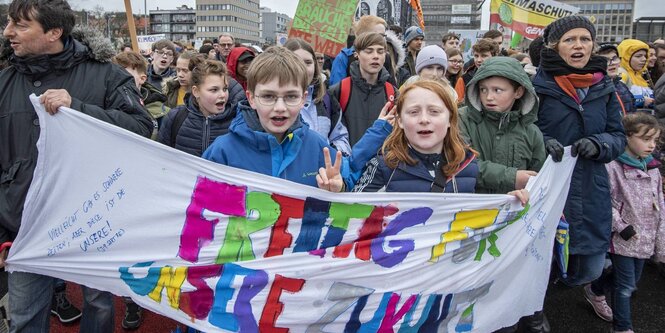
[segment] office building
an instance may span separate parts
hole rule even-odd
[[[259,0],[196,0],[196,17],[197,21],[196,30],[196,39],[213,39],[218,37],[222,33],[228,33],[232,34],[238,43],[251,44],[258,44],[260,36],[259,25]]]
[[[288,26],[291,24],[291,18],[287,15],[282,13],[274,12],[269,7],[261,7],[260,10],[261,17],[260,22],[260,31],[261,33],[260,38],[262,43],[270,44],[271,45],[276,43],[276,35],[279,33],[287,33]]]
[[[657,39],[661,39],[665,37],[665,17],[641,17],[636,20],[633,24],[633,38],[638,39],[643,41],[652,42]]]
[[[174,41],[186,41],[190,42],[194,40],[196,28],[195,10],[184,5],[175,9],[162,10],[158,8],[157,10],[149,10],[150,34],[165,34],[167,39]]]
[[[633,35],[633,16],[635,0],[558,0],[567,4],[580,8],[579,14],[587,17],[595,24],[597,32],[597,42],[619,42]]]

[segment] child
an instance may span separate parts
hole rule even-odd
[[[653,109],[654,96],[652,88],[642,75],[647,70],[648,60],[647,56],[649,48],[647,44],[641,41],[634,39],[624,39],[618,46],[618,50],[621,61],[621,67],[619,71],[622,80],[629,88],[635,98],[635,107],[638,109]]]
[[[191,81],[191,72],[189,68],[190,60],[198,54],[192,51],[187,51],[180,54],[176,62],[176,76],[170,79],[164,80],[163,87],[164,95],[167,95],[167,105],[172,108],[184,104],[185,95],[190,91]]]
[[[176,47],[174,43],[167,39],[163,39],[152,44],[152,61],[147,70],[147,79],[149,83],[161,91],[162,89],[162,81],[167,78],[174,77],[177,73],[171,68],[176,52]]]
[[[461,120],[461,130],[471,147],[478,152],[479,172],[477,176],[476,192],[481,193],[505,193],[510,191],[524,189],[529,178],[537,174],[547,157],[542,134],[536,124],[538,109],[538,98],[527,74],[516,59],[508,57],[493,57],[484,61],[467,86],[465,107],[460,110]],[[549,331],[543,327],[549,326],[542,311],[538,311],[533,315],[525,317],[521,320],[534,332]],[[517,325],[500,330],[502,332],[511,332],[517,329]]]
[[[147,64],[144,57],[137,53],[132,51],[127,51],[118,54],[113,58],[113,62],[124,68],[134,77],[135,83],[140,93],[144,105],[157,124],[153,132],[153,139],[156,139],[157,131],[164,116],[170,111],[169,107],[165,105],[167,99],[165,95],[159,90],[147,81]]]
[[[462,52],[459,49],[451,48],[446,51],[448,64],[445,76],[450,86],[454,87],[455,91],[457,95],[457,101],[458,105],[462,104],[464,101],[465,90],[464,81],[462,78],[464,61]]]
[[[227,58],[227,63],[229,74],[235,80],[242,86],[243,90],[247,90],[247,71],[251,63],[256,55],[252,49],[248,47],[236,47],[232,49]]]
[[[283,47],[275,46],[256,57],[248,69],[247,102],[241,102],[228,134],[218,138],[203,154],[203,158],[222,164],[289,180],[306,185],[319,187],[336,193],[352,187],[365,162],[372,157],[392,128],[385,119],[392,118],[385,106],[381,117],[353,150],[351,157],[342,159],[341,154],[328,145],[325,139],[311,129],[302,120],[300,113],[307,97],[307,87],[310,82],[304,62],[296,55]]]
[[[607,67],[607,75],[613,80],[617,95],[621,104],[624,116],[627,113],[632,113],[636,111],[635,103],[635,99],[629,88],[621,80],[619,76],[619,67],[621,60],[618,55],[618,49],[613,43],[604,43],[599,45],[599,49],[595,52],[599,55],[606,58],[608,62]]]
[[[338,107],[333,108],[331,104],[331,98],[327,94],[325,86],[320,73],[321,69],[315,61],[316,54],[310,45],[300,38],[290,38],[283,46],[292,51],[303,60],[306,65],[309,83],[307,91],[307,97],[303,108],[300,113],[304,121],[309,125],[310,129],[315,131],[328,140],[328,143],[345,155],[350,155],[351,151],[351,147],[349,144],[348,131],[341,121],[341,114]]]
[[[381,112],[382,108],[388,102],[393,102],[396,92],[396,87],[388,82],[390,75],[383,65],[386,58],[386,41],[382,34],[371,32],[358,36],[354,42],[354,46],[357,55],[358,61],[352,63],[350,69],[351,76],[344,79],[329,89],[329,93],[340,107],[343,115],[342,120],[349,133],[349,142],[352,147],[358,142],[368,128],[370,128]]]
[[[495,57],[487,60],[478,70],[467,86],[466,107],[460,110],[463,135],[467,137],[470,145],[478,154],[480,171],[476,190],[481,193],[503,193],[524,188],[530,176],[535,176],[547,158],[541,131],[535,124],[538,108],[538,99],[528,76],[517,60],[507,57]]]
[[[159,132],[158,141],[162,143],[199,157],[217,137],[226,134],[236,113],[235,105],[229,102],[228,81],[225,64],[214,60],[206,60],[201,54],[190,59],[188,66],[191,73],[192,93],[187,95],[184,104],[172,110],[165,118]]]
[[[396,126],[383,145],[381,153],[369,162],[353,192],[426,192],[471,193],[475,192],[478,169],[475,153],[465,144],[458,127],[458,116],[456,102],[448,90],[438,81],[422,80],[405,87],[397,103]],[[528,192],[524,190],[509,192],[525,204],[528,200]]]
[[[421,49],[417,56],[415,68],[417,75],[410,77],[403,85],[407,85],[422,79],[438,81],[444,85],[454,97],[457,101],[457,94],[453,88],[449,84],[445,75],[448,67],[448,60],[445,51],[437,45],[430,45]]]
[[[609,251],[613,269],[613,273],[604,273],[600,278],[584,288],[584,295],[599,316],[604,320],[613,322],[614,332],[633,332],[631,317],[630,298],[639,280],[645,261],[655,254],[657,261],[662,262],[665,258],[665,207],[663,203],[662,180],[658,170],[659,162],[650,155],[655,149],[661,130],[656,118],[645,113],[638,112],[622,118],[627,140],[625,151],[619,158],[606,165],[610,180],[613,218],[611,243]],[[612,309],[608,307],[604,294],[607,286],[612,292]]]
[[[493,41],[489,39],[480,39],[472,46],[473,56],[473,62],[472,66],[467,69],[465,73],[462,77],[464,81],[465,86],[467,86],[473,77],[484,61],[488,59],[498,55],[500,50],[498,44]]]

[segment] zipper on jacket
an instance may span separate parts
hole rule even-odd
[[[205,152],[207,149],[209,145],[210,130],[209,125],[209,117],[205,117],[204,132],[203,131],[202,142],[202,149],[201,153]]]
[[[135,107],[134,103],[131,97],[130,96],[128,89],[126,86],[123,86],[122,89],[124,93],[124,95],[129,105],[133,110]]]
[[[584,109],[582,105],[580,104],[578,104],[578,108],[580,112],[584,112]]]

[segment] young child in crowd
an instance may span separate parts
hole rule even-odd
[[[316,186],[330,191],[337,192],[352,188],[364,165],[377,151],[392,127],[385,119],[392,118],[386,106],[380,119],[376,120],[363,138],[354,148],[350,158],[343,158],[341,153],[328,145],[327,140],[314,131],[303,121],[300,112],[307,98],[307,89],[310,81],[305,64],[297,55],[283,47],[275,46],[256,57],[248,69],[247,101],[239,103],[238,114],[232,123],[228,134],[218,138],[214,142],[203,154],[204,158],[218,163],[284,179],[310,186]]]
[[[467,86],[467,90],[465,107],[460,109],[462,134],[467,138],[470,145],[478,154],[480,171],[476,191],[480,193],[505,193],[509,191],[523,189],[531,176],[535,176],[542,166],[547,157],[542,134],[535,124],[538,110],[538,99],[528,76],[517,60],[507,57],[494,57],[484,62]]]
[[[175,70],[171,67],[173,64],[174,58],[176,54],[176,45],[168,39],[162,39],[152,44],[152,60],[150,65],[147,70],[147,79],[149,83],[160,90],[163,89],[162,84],[163,80],[175,76],[176,74]]]
[[[636,289],[645,261],[654,255],[657,261],[661,262],[665,261],[665,207],[663,203],[662,180],[658,168],[660,162],[651,155],[656,148],[661,129],[657,119],[645,113],[638,112],[622,118],[627,140],[625,151],[619,158],[607,164],[611,189],[613,219],[611,244],[609,251],[613,268],[612,272],[604,272],[600,278],[584,288],[585,298],[593,307],[597,315],[604,320],[613,322],[614,332],[633,332],[631,316],[631,295]],[[612,290],[612,308],[608,306],[605,296],[606,289]]]
[[[455,100],[446,87],[439,82],[428,80],[420,80],[403,88],[402,93],[397,102],[396,125],[384,143],[380,153],[367,164],[362,176],[355,187],[353,192],[434,192],[457,193],[474,193],[476,186],[479,170],[474,151],[466,144],[459,130],[459,117]],[[515,196],[524,204],[528,201],[528,193],[525,189],[508,193]]]
[[[324,83],[321,76],[321,70],[315,60],[316,55],[310,44],[299,38],[290,38],[283,46],[290,50],[300,57],[306,65],[309,83],[305,103],[300,113],[304,121],[308,124],[310,129],[315,131],[328,140],[328,143],[345,155],[350,155],[351,151],[351,147],[349,143],[348,131],[341,121],[341,114],[339,107],[332,108],[332,101],[326,90]]]
[[[653,89],[643,77],[643,73],[647,70],[648,58],[647,58],[649,48],[647,44],[639,40],[633,39],[624,39],[618,46],[618,50],[621,61],[620,75],[622,80],[629,88],[635,98],[635,105],[637,109],[653,109],[654,98]]]
[[[163,91],[167,98],[167,105],[172,108],[174,108],[185,103],[185,95],[190,92],[191,86],[191,72],[189,68],[190,60],[199,54],[197,52],[191,51],[185,51],[179,55],[176,61],[176,77],[168,79],[163,81]]]
[[[113,62],[124,68],[133,76],[138,90],[139,90],[144,105],[151,115],[157,122],[157,126],[154,131],[152,139],[156,139],[157,130],[163,118],[171,109],[165,104],[167,99],[165,95],[159,90],[147,81],[147,63],[144,57],[138,53],[132,51],[120,52],[113,58]]]
[[[622,109],[624,114],[628,113],[632,113],[636,111],[635,103],[635,99],[631,91],[621,79],[619,76],[619,68],[621,61],[617,47],[611,43],[602,43],[596,52],[597,54],[606,58],[608,62],[607,67],[607,75],[613,80],[617,94],[621,103]]]
[[[457,95],[457,101],[458,105],[464,102],[465,88],[464,84],[464,80],[462,79],[464,62],[462,53],[459,49],[455,48],[449,48],[446,52],[448,64],[445,76],[448,81],[449,85],[454,88]]]
[[[162,143],[199,157],[217,137],[226,134],[236,113],[235,105],[229,102],[228,81],[226,67],[223,63],[215,60],[206,60],[204,56],[199,54],[189,60],[188,68],[191,73],[191,93],[186,96],[184,104],[173,109],[165,118],[159,132],[158,141]]]
[[[467,86],[465,107],[460,110],[461,130],[470,145],[478,154],[479,171],[475,188],[477,193],[503,193],[524,189],[531,175],[535,177],[547,158],[542,134],[536,124],[538,109],[538,98],[527,74],[516,59],[508,57],[493,57],[484,61]],[[529,332],[546,332],[545,326],[549,326],[542,311],[538,311],[533,315],[521,319],[523,325],[529,326]],[[517,323],[511,327],[503,328],[500,332],[517,332]]]
[[[499,45],[495,42],[489,39],[480,39],[472,46],[473,56],[473,65],[467,69],[463,76],[465,87],[470,82],[473,77],[484,61],[488,59],[498,55],[500,50]]]
[[[371,127],[388,102],[393,102],[396,94],[396,87],[388,82],[390,75],[383,65],[386,58],[386,41],[382,34],[371,32],[360,35],[355,39],[354,44],[358,60],[352,63],[350,69],[351,75],[329,89],[329,93],[341,108],[343,122],[349,133],[349,142],[352,147],[358,142],[367,129]]]
[[[457,94],[453,88],[449,84],[445,75],[448,67],[448,60],[445,51],[437,45],[431,45],[422,48],[418,54],[416,61],[415,68],[417,75],[410,77],[403,85],[407,85],[422,79],[439,81],[441,83],[447,88],[457,101]]]

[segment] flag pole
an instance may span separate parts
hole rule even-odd
[[[138,52],[140,51],[138,45],[138,41],[133,13],[132,14],[131,1],[129,0],[124,0],[127,20],[131,43],[133,51]]]

